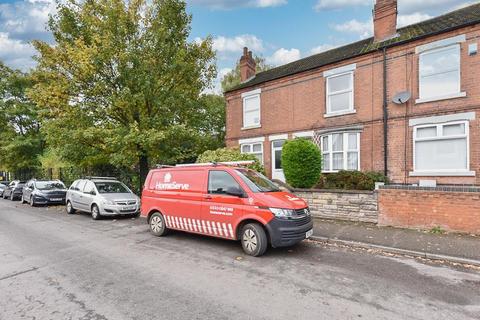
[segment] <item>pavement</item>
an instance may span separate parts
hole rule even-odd
[[[374,224],[368,223],[341,221],[336,220],[314,219],[314,235],[318,240],[327,241],[331,241],[348,245],[357,245],[368,248],[376,248],[395,253],[402,253],[418,256],[424,256],[425,258],[447,260],[462,263],[472,264],[480,266],[480,237],[473,235],[453,233],[436,234],[426,231],[388,227],[380,227]]]
[[[23,319],[240,319],[450,319],[480,319],[480,268],[410,258],[392,254],[372,253],[368,250],[326,244],[314,241],[304,241],[293,248],[269,249],[264,257],[256,258],[244,255],[238,242],[222,240],[178,232],[160,238],[150,235],[144,218],[130,218],[93,220],[86,214],[67,215],[62,207],[33,207],[6,200],[0,200],[0,319],[10,320]]]

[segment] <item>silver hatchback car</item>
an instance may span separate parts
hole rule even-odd
[[[89,177],[77,180],[73,182],[66,194],[66,210],[68,214],[73,214],[77,211],[87,212],[91,213],[93,219],[97,220],[104,216],[108,216],[129,215],[138,216],[140,211],[140,198],[136,195],[124,184],[114,178],[102,177]]]

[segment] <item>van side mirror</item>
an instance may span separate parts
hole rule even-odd
[[[228,188],[225,192],[225,194],[242,198],[243,196],[244,198],[245,194],[242,189],[232,187],[230,188]]]

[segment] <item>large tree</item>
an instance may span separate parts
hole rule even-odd
[[[48,144],[67,161],[84,166],[108,163],[112,165],[138,168],[142,183],[150,166],[156,162],[173,162],[191,159],[202,150],[197,150],[208,133],[202,130],[203,123],[196,114],[204,110],[200,97],[202,92],[210,86],[216,72],[210,37],[201,42],[189,42],[191,17],[186,11],[186,2],[178,0],[69,0],[58,5],[58,13],[49,20],[49,27],[55,38],[54,46],[40,41],[33,42],[39,53],[35,77],[38,83],[31,92],[31,96],[41,108]]]
[[[40,167],[40,163],[38,157],[42,152],[44,145],[43,139],[40,130],[40,125],[36,105],[31,102],[26,95],[26,91],[32,86],[32,81],[28,75],[20,71],[10,69],[0,62],[0,170],[6,170],[14,173],[16,177],[26,178],[35,173]]]
[[[235,87],[241,83],[240,66],[239,61],[235,64],[235,68],[226,74],[221,80],[222,91],[224,92],[229,90]],[[272,66],[266,63],[265,57],[254,55],[254,59],[256,63],[256,71],[257,73],[268,70],[272,68]]]

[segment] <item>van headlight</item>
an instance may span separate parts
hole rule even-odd
[[[294,210],[290,209],[271,208],[268,209],[277,217],[280,218],[288,218],[293,216],[295,212]]]

